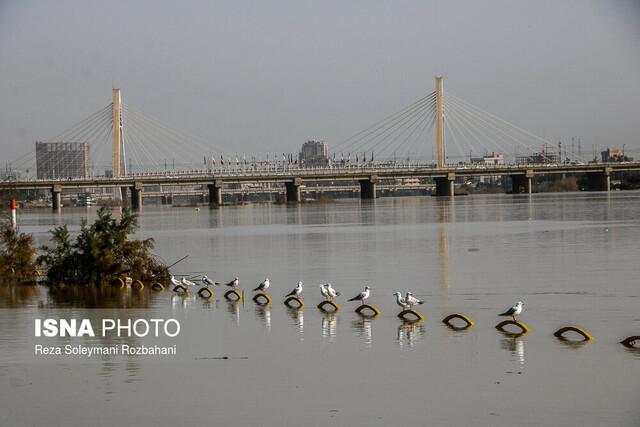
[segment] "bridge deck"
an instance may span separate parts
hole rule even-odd
[[[97,177],[70,179],[53,179],[10,181],[0,182],[0,190],[15,189],[50,189],[54,187],[65,188],[97,188],[132,187],[137,184],[142,186],[157,185],[191,185],[221,183],[230,184],[263,183],[284,183],[296,180],[313,182],[332,181],[349,181],[368,180],[372,177],[379,179],[438,178],[454,175],[467,177],[478,176],[504,176],[535,174],[596,173],[608,173],[630,171],[640,171],[640,162],[617,162],[615,163],[535,165],[457,165],[439,169],[432,165],[369,165],[345,167],[319,168],[286,168],[266,170],[253,170],[191,171],[136,174],[117,178]]]

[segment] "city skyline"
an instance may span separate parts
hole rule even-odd
[[[185,9],[171,3],[161,3],[149,13],[149,3],[122,4],[117,15],[107,3],[67,1],[49,5],[33,2],[4,2],[0,8],[0,62],[4,75],[0,88],[8,99],[0,108],[1,151],[8,162],[32,150],[35,140],[48,140],[107,104],[112,86],[123,88],[123,101],[233,152],[261,153],[296,152],[302,142],[312,139],[326,140],[330,148],[376,121],[432,91],[434,75],[445,74],[445,90],[550,141],[580,139],[583,151],[626,146],[627,154],[640,158],[636,113],[640,104],[640,31],[634,24],[640,16],[640,7],[634,2],[537,2],[534,6],[495,1],[487,3],[407,2],[393,6],[382,3],[326,3],[301,6],[294,2],[246,5],[229,2],[195,3]]]

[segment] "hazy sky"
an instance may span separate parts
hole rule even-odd
[[[452,93],[523,128],[551,140],[581,137],[583,147],[623,146],[638,158],[640,153],[640,0],[436,1],[188,1],[57,1],[0,0],[0,153],[5,162],[33,149],[34,140],[47,140],[110,102],[112,84],[121,87],[124,102],[233,151],[260,152],[296,151],[304,140],[319,138],[333,144],[432,91],[434,75],[443,73],[447,92]]]

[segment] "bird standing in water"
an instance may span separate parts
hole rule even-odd
[[[299,281],[295,288],[289,293],[286,296],[285,294],[285,298],[288,297],[292,296],[299,297],[302,291],[302,285],[303,285],[302,281]]]
[[[267,278],[262,282],[257,286],[257,287],[253,289],[254,292],[259,291],[264,292],[269,288],[270,284],[269,278]]]
[[[229,282],[224,284],[224,285],[232,288],[233,289],[237,288],[239,284],[239,280],[238,277],[236,277],[231,281]]]
[[[397,305],[404,309],[410,309],[411,307],[406,301],[404,297],[402,296],[401,292],[395,292],[397,293],[393,294],[396,298],[396,301]]]
[[[338,293],[332,286],[331,283],[327,283],[325,286],[325,288],[328,294],[330,300],[331,299],[332,300],[341,295],[339,291]]]
[[[329,295],[328,291],[326,287],[326,284],[320,284],[319,286],[321,294],[324,298],[328,300],[330,298]]]
[[[204,275],[201,280],[205,285],[209,286],[218,285],[218,283],[216,282],[211,281],[207,276],[208,275]]]
[[[522,311],[524,306],[524,302],[518,301],[515,305],[511,307],[503,313],[499,314],[499,316],[511,316],[514,322],[516,321],[516,317],[515,316],[519,315]]]
[[[420,305],[425,303],[421,300],[413,296],[412,292],[407,292],[405,298],[405,303],[409,305],[409,309],[416,305]]]
[[[192,282],[184,277],[182,277],[181,282],[182,285],[189,287],[193,287],[198,286],[196,283]]]
[[[358,294],[352,298],[347,301],[359,301],[363,304],[364,304],[366,299],[370,296],[370,292],[371,288],[369,286],[365,286],[363,291]]]

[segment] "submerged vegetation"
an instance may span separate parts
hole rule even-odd
[[[0,224],[0,280],[5,281],[15,282],[34,281],[36,269],[35,258],[35,252],[33,246],[33,239],[31,235],[19,232],[7,224]]]
[[[111,283],[118,278],[128,276],[144,282],[157,281],[166,282],[169,278],[169,268],[153,257],[150,252],[153,247],[153,239],[131,240],[127,238],[137,229],[137,215],[127,209],[123,210],[120,220],[116,220],[108,209],[103,207],[97,213],[98,217],[93,224],[83,223],[79,234],[73,242],[66,225],[58,227],[51,231],[53,241],[51,246],[46,245],[41,247],[42,254],[37,259],[38,264],[46,270],[47,281],[52,284],[62,284],[86,286],[97,286]]]

